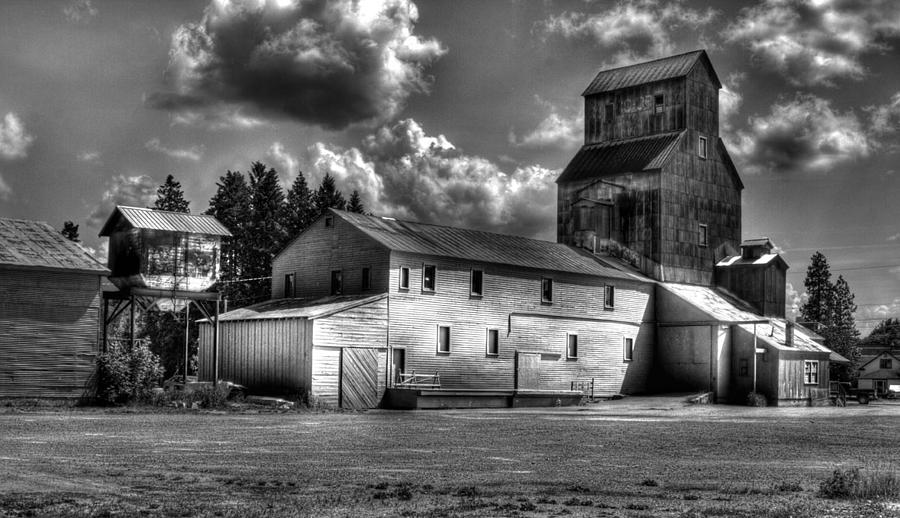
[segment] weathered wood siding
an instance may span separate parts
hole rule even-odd
[[[572,381],[593,378],[605,393],[643,392],[653,357],[653,326],[642,322],[651,322],[653,316],[652,285],[633,281],[600,279],[580,275],[474,263],[395,252],[391,257],[390,326],[389,334],[391,347],[405,349],[406,371],[421,374],[439,373],[442,389],[515,389],[515,351],[541,352],[540,385],[547,389],[569,389]],[[435,265],[437,269],[435,292],[423,292],[421,281],[423,264]],[[451,350],[448,355],[437,352],[437,329],[441,324],[451,327]],[[473,268],[484,270],[483,297],[470,296],[470,275]],[[486,333],[488,329],[499,329],[499,355],[486,355]],[[578,333],[578,359],[566,359],[566,333]],[[541,303],[541,277],[553,278],[553,303]],[[603,287],[606,283],[616,286],[615,310],[603,308]],[[399,267],[410,268],[410,290],[399,290]],[[623,340],[626,336],[634,340],[634,361],[623,360]]]
[[[786,270],[778,266],[774,260],[770,264],[761,266],[748,265],[742,266],[716,267],[716,285],[726,289],[751,305],[762,315],[784,318],[785,314],[786,290]]]
[[[685,128],[686,108],[686,91],[685,78],[676,78],[598,94],[585,97],[585,144],[642,136],[679,130]],[[663,106],[658,110],[654,99],[658,94],[663,96]],[[607,118],[607,104],[613,105],[613,115],[611,119]]]
[[[315,346],[313,350],[312,383],[312,392],[309,401],[326,406],[339,407],[340,383],[340,362],[341,348]]]
[[[389,252],[386,248],[356,229],[339,217],[333,217],[333,226],[325,227],[326,218],[322,217],[293,241],[273,260],[272,277],[272,298],[284,298],[284,277],[288,274],[295,274],[295,298],[316,298],[330,295],[332,270],[341,270],[343,281],[343,294],[379,293],[387,291],[388,282],[386,266],[388,262]],[[372,284],[369,290],[362,291],[362,268],[370,268]]]
[[[0,397],[77,398],[86,395],[87,386],[95,371],[95,362],[99,349],[100,311],[100,275],[92,274],[56,272],[50,269],[32,270],[0,269]]]

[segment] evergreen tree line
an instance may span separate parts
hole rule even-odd
[[[855,325],[854,313],[857,308],[854,302],[854,296],[844,278],[840,275],[836,282],[832,282],[830,270],[825,256],[817,251],[812,257],[804,283],[808,299],[800,308],[800,322],[809,326],[822,336],[826,347],[850,360],[850,364],[841,364],[830,361],[830,380],[835,381],[852,381],[857,377],[860,354],[859,346],[860,334]]]

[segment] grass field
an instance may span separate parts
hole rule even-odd
[[[900,503],[832,500],[817,496],[819,485],[837,468],[896,470],[900,464],[900,404],[881,403],[844,408],[756,408],[684,405],[679,398],[631,398],[570,408],[544,409],[334,413],[222,413],[185,410],[157,413],[134,410],[42,410],[6,409],[0,412],[0,516],[641,516],[703,517],[724,516],[900,516]]]

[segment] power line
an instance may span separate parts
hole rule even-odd
[[[833,272],[838,271],[850,271],[869,270],[900,267],[900,264],[892,264],[888,265],[867,266],[861,267],[837,268],[829,268],[829,271]],[[800,270],[789,272],[787,273],[791,275],[801,274],[805,274],[808,272]]]

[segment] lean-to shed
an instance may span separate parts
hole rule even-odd
[[[93,373],[99,345],[101,281],[110,271],[79,245],[67,239],[46,223],[14,219],[0,219],[0,398],[76,398],[82,396]]]

